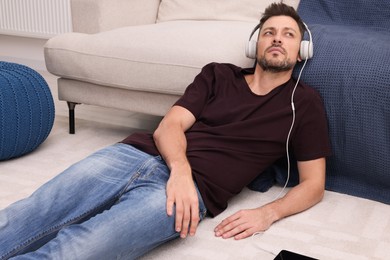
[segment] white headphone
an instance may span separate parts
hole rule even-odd
[[[305,60],[309,59],[313,57],[313,45],[312,36],[310,31],[308,27],[305,23],[303,23],[309,36],[309,41],[307,40],[302,40],[300,46],[300,50],[299,54],[301,59]],[[256,59],[257,53],[257,40],[252,40],[252,38],[255,32],[259,29],[260,25],[259,23],[252,31],[246,46],[245,51],[247,57],[252,59]]]

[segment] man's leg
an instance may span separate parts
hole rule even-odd
[[[150,156],[127,145],[117,144],[97,152],[71,167],[44,185],[28,198],[15,203],[0,212],[0,259],[6,259],[14,255],[34,250],[38,248],[57,235],[58,231],[64,227],[84,221],[114,204],[125,191],[128,186],[136,176],[138,169]]]
[[[169,177],[169,169],[160,157],[151,157],[140,166],[123,194],[112,207],[82,223],[71,225],[62,229],[54,239],[35,252],[20,256],[14,259],[133,259],[142,255],[161,244],[179,236],[175,229],[175,216],[169,217],[166,212],[166,183]],[[200,204],[200,217],[204,217],[206,211],[202,200],[199,194]]]

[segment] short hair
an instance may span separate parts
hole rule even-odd
[[[306,28],[302,20],[294,8],[283,3],[284,2],[280,2],[278,3],[273,3],[266,8],[260,20],[259,27],[260,31],[261,30],[265,22],[270,18],[276,16],[288,16],[292,18],[297,22],[301,35],[301,36],[303,40],[304,33],[306,30]]]

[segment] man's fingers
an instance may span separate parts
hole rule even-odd
[[[191,218],[190,233],[189,231],[190,236],[194,236],[196,232],[200,220],[199,213],[199,205],[198,200],[192,204],[191,209]]]
[[[233,237],[237,240],[241,239],[246,238],[257,232],[266,230],[270,225],[264,225],[264,219],[261,219],[261,214],[258,213],[259,209],[254,210],[242,210],[223,220],[215,229],[215,234],[217,237],[228,238]]]
[[[233,222],[239,219],[239,217],[238,213],[237,213],[225,219],[218,225],[217,226],[214,231],[215,231],[217,235],[217,233],[222,233],[232,229],[233,228],[232,225]]]
[[[182,214],[181,230],[180,234],[181,238],[185,238],[186,237],[188,233],[188,229],[190,224],[191,213],[190,210],[190,206],[184,205],[183,211]]]
[[[183,227],[182,225],[183,219],[183,212],[184,214],[183,204],[181,202],[177,202],[176,200],[176,204],[175,221],[175,228],[176,232],[181,232]]]
[[[185,238],[188,234],[192,236],[194,236],[200,220],[199,213],[199,207],[198,200],[196,199],[189,205],[187,207],[185,203],[184,205],[182,214],[183,218],[182,216],[181,234],[180,234],[182,238]]]
[[[182,202],[181,203],[177,201],[176,200],[175,225],[175,230],[180,233],[180,237],[185,238],[188,234],[192,236],[195,235],[198,224],[200,220],[199,213],[199,207],[197,199],[196,201],[189,205]]]
[[[173,215],[174,201],[170,196],[167,196],[167,200],[166,205],[167,214],[168,216],[172,216]]]
[[[246,220],[242,218],[242,212],[240,211],[225,219],[215,228],[215,235],[218,237],[229,238],[238,234],[244,231],[248,228],[250,228],[246,226],[247,221],[244,221]]]
[[[235,232],[239,232],[238,227],[243,223],[241,223],[237,221],[233,221],[228,224],[225,225],[216,230],[215,234],[217,237],[221,236],[224,238],[231,237],[232,235],[233,233],[233,236]]]
[[[238,240],[250,237],[251,236],[255,233],[256,233],[256,230],[253,228],[249,228],[244,231],[236,235],[234,235],[234,239]]]
[[[198,196],[196,190],[190,191],[187,189],[181,189],[179,185],[175,186],[167,185],[167,200],[166,205],[167,209],[167,215],[171,216],[175,215],[175,231],[180,233],[180,237],[184,238],[189,234],[194,236],[200,219],[199,214],[199,205]]]

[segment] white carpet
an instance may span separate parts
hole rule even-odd
[[[280,187],[275,187],[265,194],[246,190],[231,202],[228,210],[214,219],[207,219],[201,223],[196,236],[185,240],[179,239],[159,248],[142,259],[195,259],[273,259],[275,254],[281,250],[286,249],[321,259],[352,259],[357,260],[370,259],[389,259],[390,253],[390,206],[372,201],[331,192],[327,192],[323,201],[313,208],[305,212],[283,220],[275,224],[264,234],[240,241],[226,240],[214,237],[213,232],[214,227],[225,217],[242,208],[252,208],[268,202],[278,194]],[[34,152],[16,159],[0,162],[0,208],[4,208],[11,203],[32,193],[35,189],[73,163],[83,158],[96,150],[121,140],[134,130],[129,127],[117,126],[82,120],[77,121],[76,135],[68,135],[67,117],[57,116],[53,130],[47,140]]]

